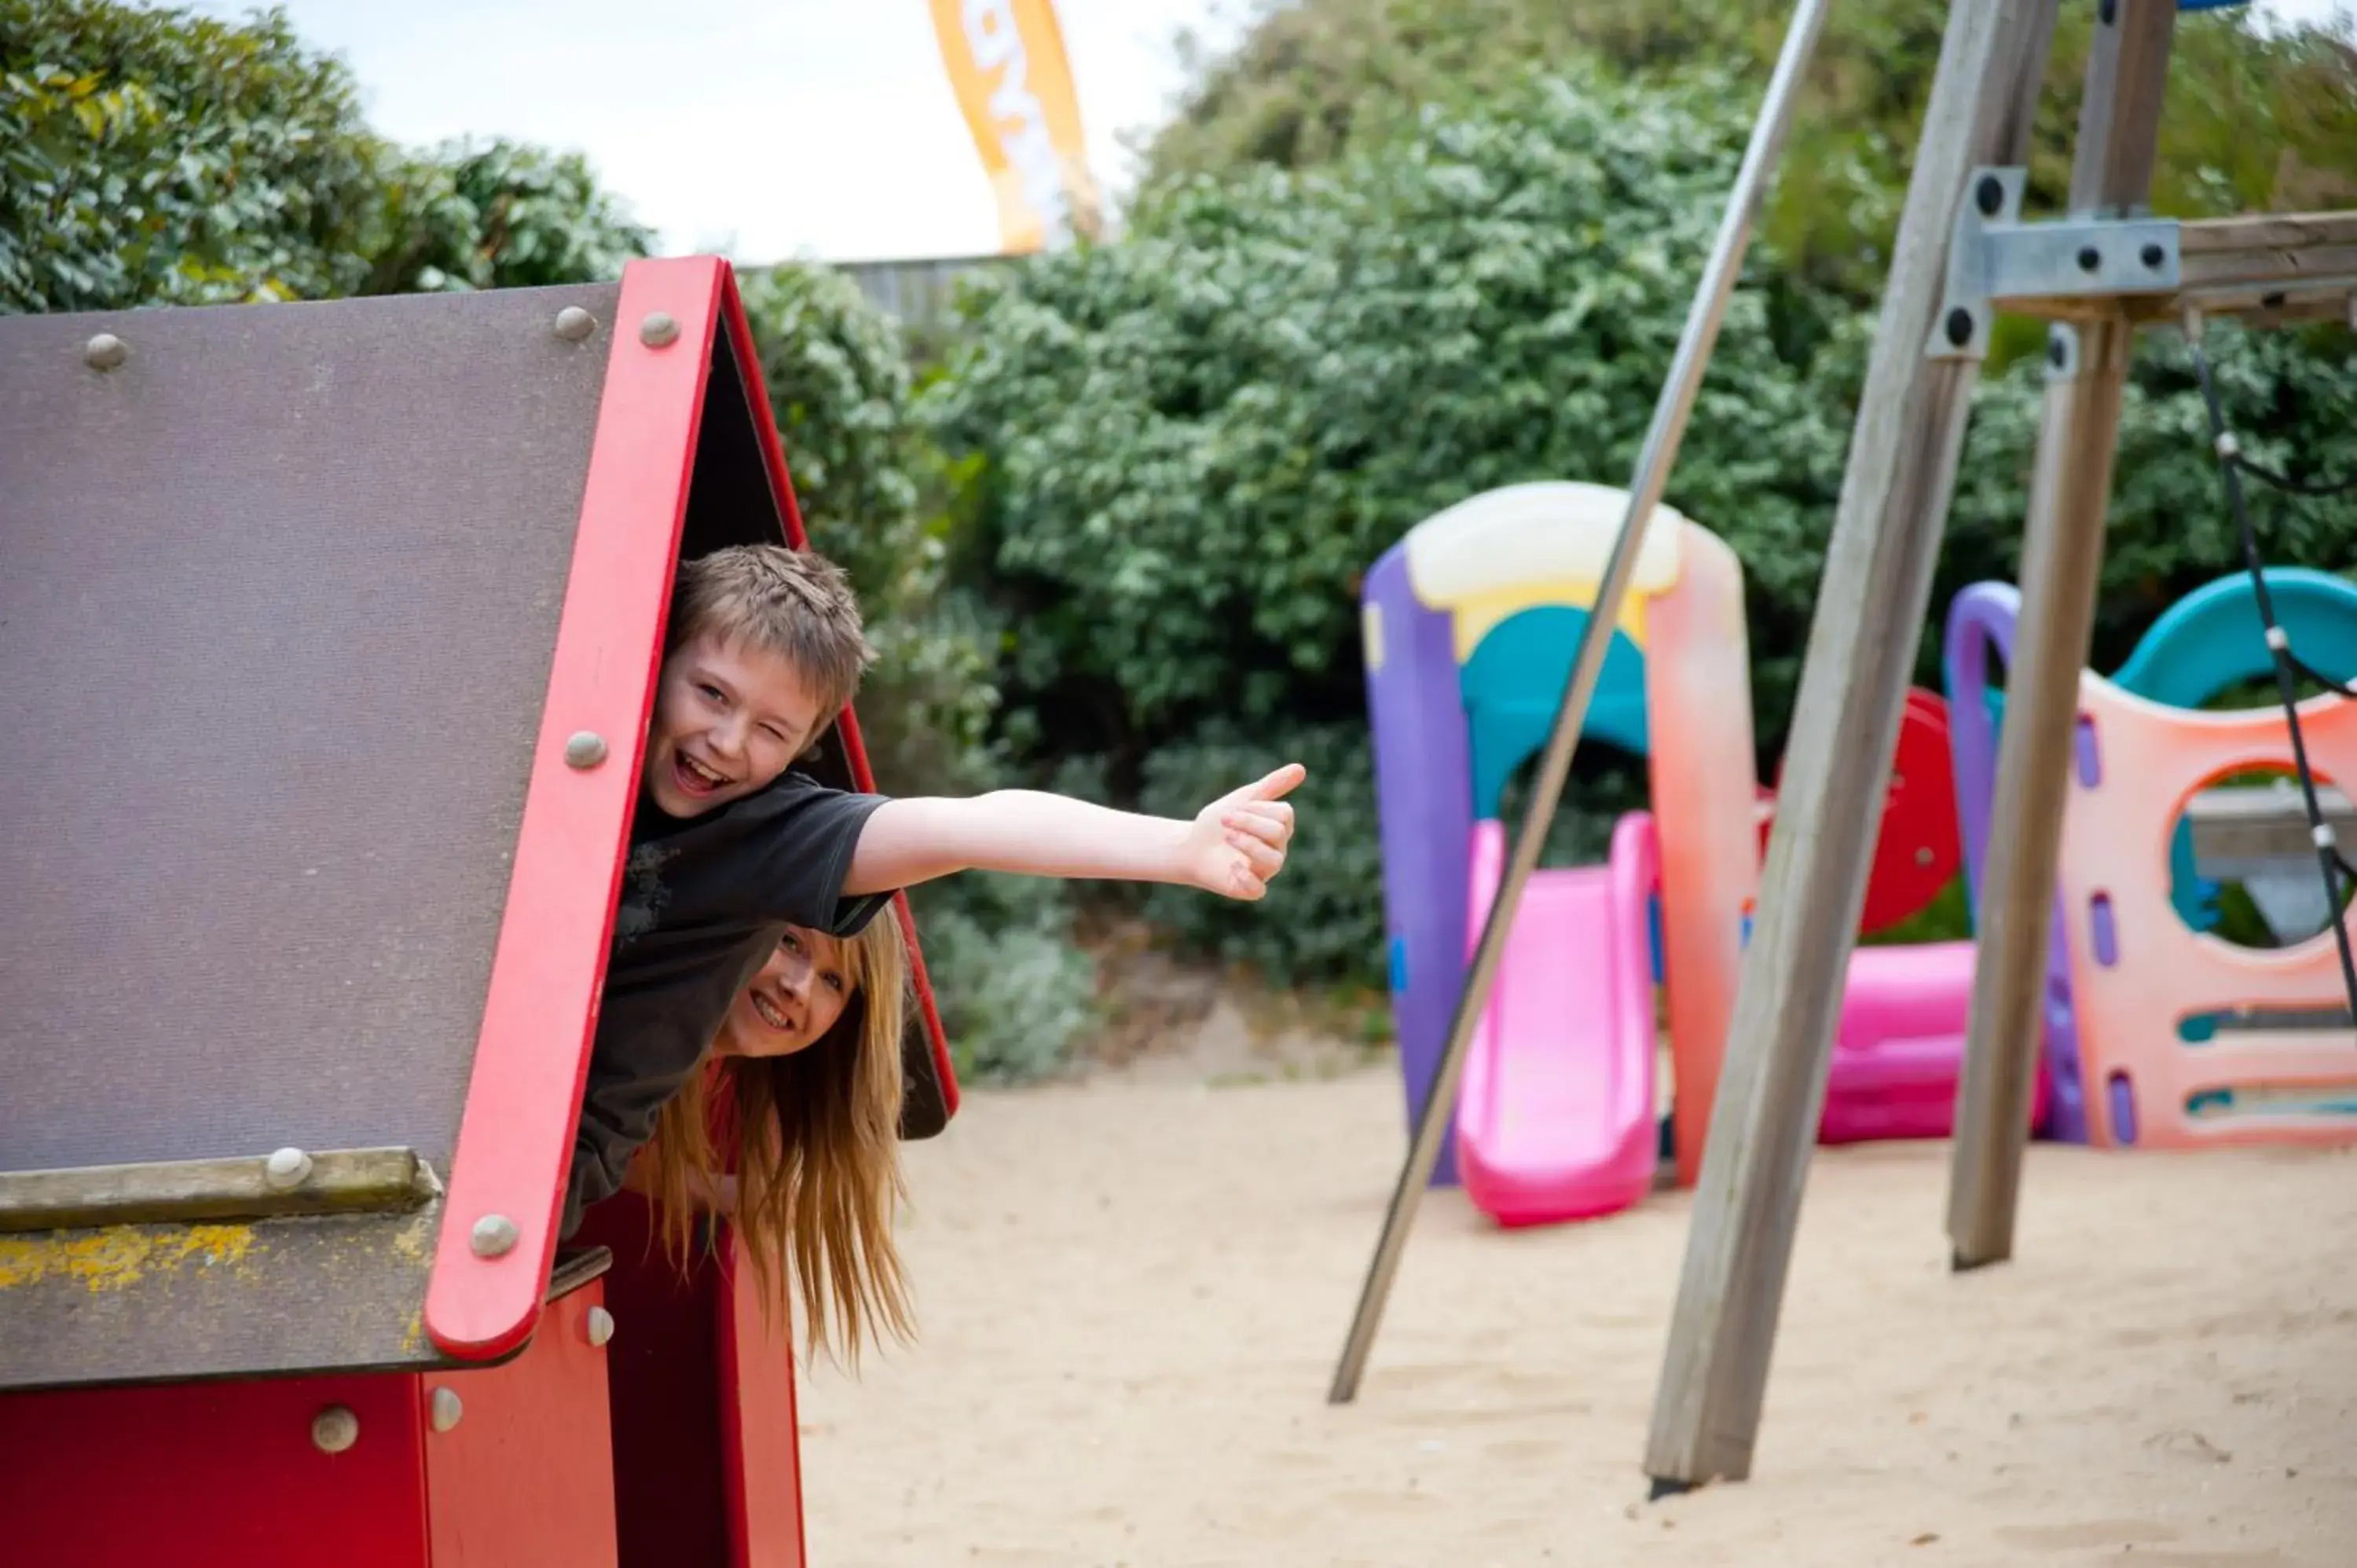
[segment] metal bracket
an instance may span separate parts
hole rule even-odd
[[[0,1173],[0,1233],[135,1224],[249,1221],[291,1215],[400,1211],[416,1208],[442,1196],[442,1185],[426,1160],[406,1147],[320,1151],[306,1156],[291,1149],[272,1156],[233,1157]],[[300,1171],[281,1156],[298,1155]]]
[[[2029,223],[2019,218],[2028,170],[2018,167],[1979,167],[1968,177],[1949,244],[1945,288],[1927,354],[1933,359],[1977,359],[1986,356],[1991,323],[1998,310],[2057,318],[2085,316],[2089,302],[2108,298],[2172,294],[2179,283],[2179,225],[2176,220],[2148,218],[2110,219],[2082,216]]]

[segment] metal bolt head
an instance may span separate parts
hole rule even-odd
[[[2100,251],[2091,245],[2079,250],[2076,256],[2076,263],[2082,271],[2092,274],[2100,268],[2102,260]]]
[[[1945,336],[1953,346],[1961,348],[1971,340],[1975,325],[1972,315],[1968,309],[1959,306],[1950,311],[1944,322]]]
[[[615,1329],[615,1321],[609,1311],[602,1305],[591,1306],[586,1316],[585,1326],[586,1337],[592,1347],[602,1348],[611,1339]]]
[[[428,1419],[433,1431],[446,1434],[458,1423],[465,1412],[459,1394],[448,1387],[437,1387],[431,1391],[428,1402]]]
[[[313,1169],[313,1160],[304,1150],[293,1147],[283,1147],[267,1156],[264,1170],[264,1181],[272,1189],[285,1191],[298,1187],[307,1178]]]
[[[2050,333],[2047,354],[2050,365],[2058,371],[2067,364],[2069,354],[2068,340],[2059,332]]]
[[[603,737],[595,732],[584,730],[568,737],[565,750],[565,757],[567,765],[579,770],[594,768],[605,760],[608,754],[608,747]]]
[[[2166,260],[2166,252],[2159,243],[2146,243],[2140,252],[2139,258],[2144,266],[2151,270],[2160,270]]]
[[[2114,25],[2116,19],[2116,0],[2100,0],[2098,7],[2098,19],[2101,24],[2107,27]]]
[[[311,1436],[314,1445],[323,1453],[335,1454],[343,1452],[354,1446],[359,1434],[358,1417],[350,1408],[342,1405],[330,1405],[318,1412],[312,1422]]]
[[[649,314],[642,320],[640,329],[640,339],[647,347],[657,348],[667,346],[676,340],[680,334],[679,323],[666,312],[657,311]]]
[[[1985,175],[1976,182],[1975,199],[1978,209],[1986,216],[1994,217],[2002,208],[2004,198],[2003,184],[1995,175]]]
[[[120,366],[128,359],[128,347],[123,340],[112,333],[98,333],[86,342],[84,352],[85,362],[91,368],[102,371],[110,371]]]
[[[511,1251],[520,1240],[520,1233],[514,1222],[503,1215],[487,1214],[476,1221],[470,1231],[470,1247],[476,1255],[486,1258],[499,1257]]]
[[[581,341],[589,337],[595,329],[596,318],[585,308],[576,306],[567,306],[557,314],[554,324],[554,330],[557,336],[570,341]]]

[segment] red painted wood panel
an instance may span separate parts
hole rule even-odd
[[[603,1306],[602,1282],[594,1282],[549,1305],[529,1346],[517,1358],[498,1367],[414,1379],[422,1414],[432,1568],[613,1568],[617,1562],[614,1481],[609,1428],[607,1350],[589,1343],[590,1311]],[[457,1394],[461,1417],[448,1431],[436,1432],[431,1423],[433,1393],[442,1388]]]
[[[29,1568],[426,1568],[428,1561],[416,1377],[384,1375],[85,1389],[0,1396],[0,1563]],[[314,1416],[338,1404],[358,1416],[358,1440],[341,1453],[323,1453],[312,1441]]]

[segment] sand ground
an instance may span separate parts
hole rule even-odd
[[[802,1423],[811,1558],[816,1568],[880,1565],[1657,1565],[2133,1563],[2179,1568],[2357,1564],[2357,1155],[2276,1150],[2176,1156],[2034,1147],[2015,1263],[1959,1278],[1945,1268],[1945,1145],[1884,1144],[1821,1151],[1812,1172],[1753,1479],[1649,1505],[1641,1460],[1690,1211],[1685,1194],[1663,1194],[1610,1220],[1503,1234],[1451,1191],[1425,1203],[1358,1402],[1334,1409],[1324,1397],[1405,1144],[1395,1077],[1379,1066],[1321,1080],[1238,1085],[1184,1071],[1130,1070],[1039,1090],[973,1093],[947,1135],[909,1151],[915,1207],[901,1232],[920,1298],[921,1340],[869,1363],[857,1381],[823,1365],[803,1384]]]

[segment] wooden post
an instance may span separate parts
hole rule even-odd
[[[1953,1266],[1961,1271],[2009,1258],[2038,1061],[2057,864],[2075,734],[2079,684],[2089,652],[2123,392],[2136,331],[2117,308],[2079,328],[2056,325],[2020,571],[2023,601],[1999,747],[1964,1067],[1959,1086],[1948,1212]],[[2176,9],[2174,0],[2130,0],[2099,21],[2087,70],[2071,199],[2074,212],[2116,218],[2144,208],[2148,196]]]
[[[1977,361],[1927,354],[1941,314],[1949,241],[1972,168],[2022,161],[2059,0],[1953,0],[1914,166],[1807,649],[1756,928],[1739,986],[1645,1461],[1656,1494],[1749,1474],[1803,1184],[1822,1105],[1835,1009],[1843,987],[1916,645],[1924,621]]]

